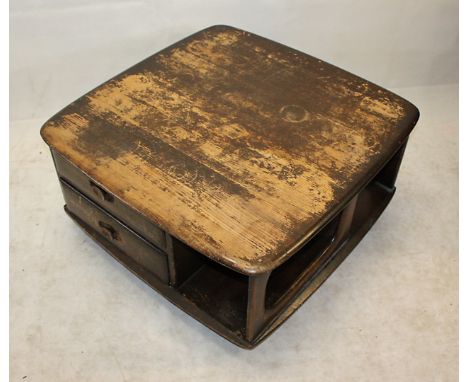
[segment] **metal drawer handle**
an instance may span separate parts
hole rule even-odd
[[[101,229],[100,230],[103,235],[109,240],[120,240],[120,236],[118,232],[110,225],[104,222],[100,221],[98,223]]]
[[[89,182],[93,192],[97,197],[103,201],[112,202],[114,201],[114,197],[95,183],[94,182],[90,180]]]

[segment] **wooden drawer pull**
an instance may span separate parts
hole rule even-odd
[[[98,222],[100,229],[101,233],[109,240],[120,240],[120,237],[117,231],[110,225],[104,222],[100,221]]]
[[[93,192],[97,197],[103,201],[111,202],[115,201],[114,200],[113,196],[99,186],[97,184],[90,180],[89,182]]]

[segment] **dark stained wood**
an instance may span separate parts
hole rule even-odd
[[[103,210],[100,209],[89,200],[66,183],[62,181],[61,184],[68,212],[78,217],[92,229],[100,233],[106,239],[119,249],[129,254],[136,263],[159,278],[163,282],[168,283],[169,279],[167,263],[167,255],[154,246],[149,242],[142,238],[108,214]]]
[[[418,118],[417,108],[388,91],[322,61],[258,36],[231,27],[217,26],[200,32],[154,55],[102,85],[70,105],[48,121],[42,129],[42,136],[53,149],[69,160],[116,198],[131,206],[166,231],[199,252],[233,269],[249,274],[272,270],[288,258],[342,207],[348,195],[363,186],[405,139]]]
[[[127,225],[132,229],[163,250],[168,249],[167,246],[171,244],[170,239],[166,237],[166,233],[157,225],[114,196],[111,192],[106,190],[104,186],[98,184],[95,180],[90,178],[82,172],[72,163],[56,152],[52,151],[53,156],[56,169],[62,179],[79,190],[90,199],[121,220],[125,220]]]
[[[249,277],[248,296],[248,303],[247,310],[248,308],[246,331],[246,338],[250,341],[254,340],[258,333],[263,327],[265,323],[265,301],[267,284],[270,276],[270,272],[266,272],[259,275],[254,275]]]
[[[401,97],[320,60],[250,33],[227,26],[215,26],[197,33],[152,56],[103,84],[68,106],[44,124],[41,134],[50,147],[70,217],[113,256],[162,295],[198,320],[237,345],[248,348],[258,345],[295,311],[326,279],[357,244],[384,210],[395,192],[395,183],[408,137],[419,116],[417,109]]]

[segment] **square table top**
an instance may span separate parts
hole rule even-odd
[[[380,87],[325,62],[262,37],[229,26],[214,26],[199,32],[153,55],[101,85],[66,107],[44,124],[41,134],[50,147],[62,155],[117,197],[193,248],[220,263],[246,274],[258,273],[274,269],[288,258],[342,208],[345,204],[385,163],[404,141],[417,121],[419,112],[411,103]]]

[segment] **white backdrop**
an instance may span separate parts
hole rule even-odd
[[[232,1],[33,0],[12,0],[10,18],[10,368],[11,381],[214,381],[389,381],[457,381],[458,364],[458,6],[456,0],[346,0]],[[393,201],[369,233],[325,284],[267,341],[251,352],[239,349],[196,322],[137,279],[81,232],[63,211],[63,201],[48,148],[38,134],[44,120],[92,88],[139,61],[187,35],[213,24],[230,24],[276,40],[334,64],[392,90],[416,104],[422,115],[408,143]]]
[[[133,64],[193,32],[214,24],[229,24],[281,42],[350,71],[386,88],[458,83],[458,4],[456,0],[330,0],[243,1],[223,0],[160,1],[130,0],[17,0],[11,3],[11,119],[45,118],[100,83]]]

